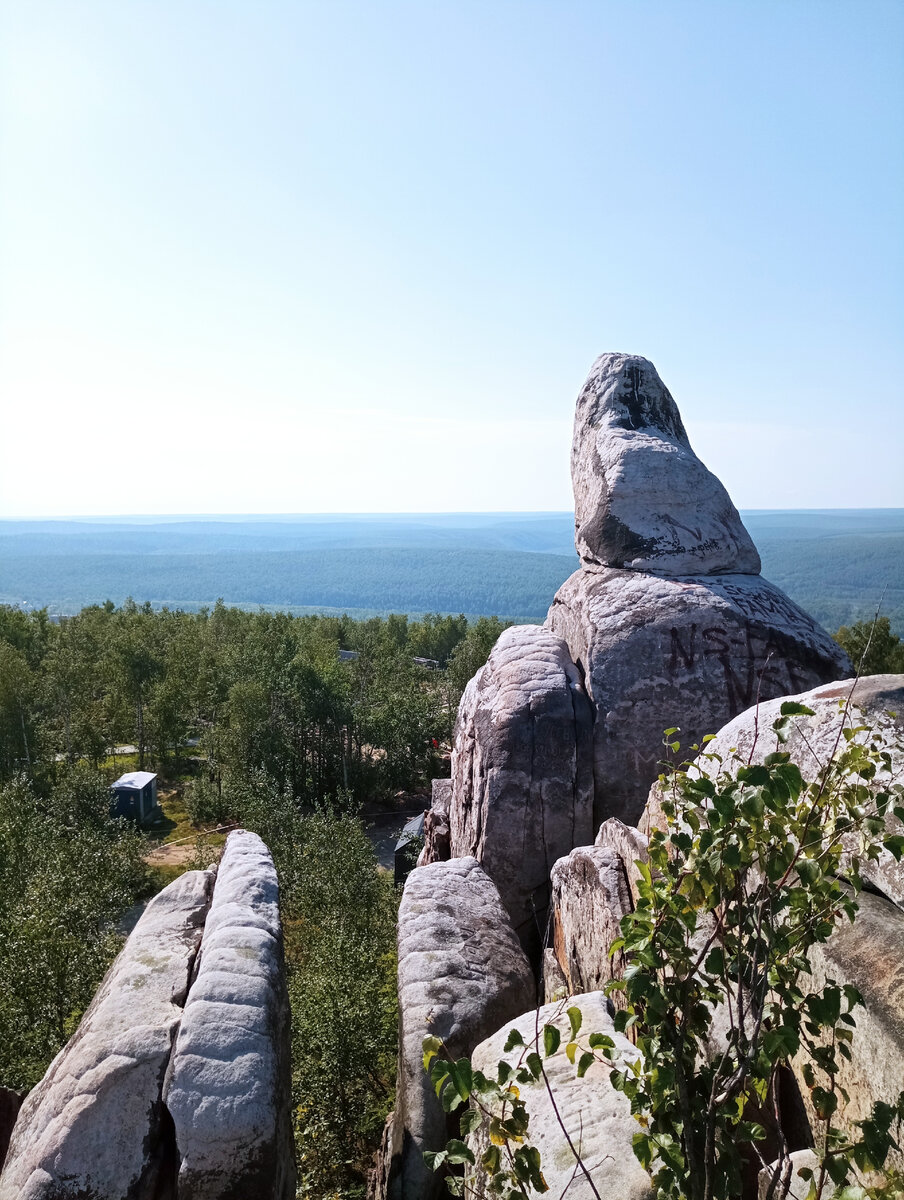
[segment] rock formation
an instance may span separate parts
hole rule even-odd
[[[187,872],[151,900],[73,1035],[21,1106],[0,1177],[1,1200],[223,1200],[254,1195],[259,1200],[289,1200],[295,1190],[288,1089],[289,1054],[288,1020],[275,875],[268,851],[255,835],[240,830],[230,834],[219,870]]]
[[[850,1097],[832,1121],[853,1135],[855,1121],[867,1118],[876,1101],[893,1104],[904,1086],[904,911],[884,898],[864,891],[858,897],[859,910],[854,923],[842,922],[827,943],[814,947],[809,956],[811,975],[805,982],[808,989],[819,993],[829,978],[842,985],[853,984],[863,996],[864,1006],[854,1009],[855,1025],[851,1030],[850,1058],[839,1057],[837,1083]],[[816,1116],[802,1072],[802,1063],[794,1064],[811,1127],[817,1128]],[[887,1164],[904,1172],[904,1153],[892,1151]]]
[[[127,1196],[150,1200],[159,1189],[171,1146],[161,1088],[188,989],[211,896],[213,872],[197,871],[184,874],[150,902],[69,1042],[53,1061],[41,1082],[29,1093],[19,1113],[0,1180],[1,1200],[120,1200]]]
[[[551,876],[552,892],[552,937],[555,956],[564,976],[569,995],[601,990],[608,981],[623,976],[625,963],[620,952],[610,958],[610,947],[621,935],[620,920],[634,909],[627,877],[620,856],[610,847],[591,846],[577,848],[554,865]],[[612,998],[616,1006],[624,1003],[622,993],[614,993]]]
[[[445,1113],[422,1066],[422,1041],[428,1034],[441,1038],[454,1058],[467,1055],[494,1030],[535,1004],[536,986],[530,966],[520,946],[494,884],[474,858],[466,857],[417,868],[408,877],[400,906],[398,927],[400,1036],[396,1107],[382,1157],[382,1187],[373,1193],[397,1200],[428,1200],[442,1192],[442,1180],[425,1166],[422,1151],[443,1149],[448,1135]]]
[[[290,1120],[291,1040],[276,873],[271,856],[259,836],[247,831],[231,833],[220,864],[195,975],[185,1006],[164,1088],[164,1101],[173,1121],[178,1157],[177,1200],[218,1200],[230,1194],[280,1198],[294,1196],[293,1148]]]
[[[778,698],[750,708],[723,727],[706,749],[722,756],[727,762],[731,749],[737,749],[742,760],[760,762],[768,754],[779,748],[772,727],[778,717],[783,699],[793,698],[814,711],[814,717],[794,717],[787,742],[780,748],[790,752],[806,779],[814,779],[831,759],[836,749],[845,744],[841,730],[867,726],[892,758],[892,775],[887,779],[876,779],[876,785],[904,781],[904,675],[879,675],[838,681],[792,697]],[[863,877],[895,904],[904,907],[904,865],[883,848],[877,861],[864,861],[861,870]],[[890,813],[886,822],[890,832],[903,833],[904,825]],[[709,773],[710,767],[701,764],[700,771]]]
[[[695,456],[674,401],[651,362],[639,356],[609,353],[597,358],[577,400],[572,449],[572,477],[575,501],[575,545],[583,563],[666,575],[759,574],[760,558],[723,485]]]
[[[451,856],[474,855],[494,882],[524,947],[537,959],[546,921],[550,870],[554,862],[573,847],[592,840],[592,781],[590,771],[591,714],[581,680],[562,640],[541,627],[519,625],[502,633],[487,663],[469,683],[459,709],[454,742],[452,769],[453,796],[449,814]]]
[[[433,862],[446,861],[450,856],[450,834],[449,817],[452,794],[452,781],[448,779],[433,779],[431,787],[431,807],[425,815],[424,826],[424,844],[417,863],[419,867]]]
[[[529,1043],[546,1021],[566,1022],[561,996],[584,992],[585,1030],[611,1031],[610,1003],[596,990],[620,969],[606,954],[637,899],[638,862],[647,859],[647,838],[635,827],[660,768],[664,728],[678,726],[683,759],[703,738],[759,702],[762,721],[771,698],[804,692],[827,704],[837,695],[832,681],[852,673],[846,654],[801,608],[760,575],[760,558],[724,488],[694,455],[675,403],[650,362],[630,355],[606,354],[596,361],[577,402],[571,471],[575,495],[575,545],[582,565],[558,591],[542,629],[524,626],[506,631],[463,695],[456,723],[450,786],[438,789],[426,822],[425,871],[445,871],[428,879],[415,870],[406,890],[400,926],[400,1097],[373,1197],[434,1195],[437,1184],[407,1165],[402,1189],[399,1164],[417,1147],[439,1147],[447,1137],[443,1116],[419,1065],[426,1013],[453,1014],[474,1004],[459,962],[487,953],[497,932],[472,919],[451,883],[457,871],[489,875],[535,967],[541,969],[546,1007],[498,1022],[498,1032],[473,1051],[473,1066],[495,1075],[507,1035],[513,1023]],[[630,1151],[636,1124],[601,1067],[580,1080],[561,1054],[544,1061],[564,1120],[573,1128],[600,1195],[651,1197],[652,1185]],[[849,1074],[852,1086],[863,1087],[870,1051],[896,1081],[904,1077],[898,1010],[901,931],[888,919],[875,1003],[879,1015]],[[531,1139],[539,1148],[551,1194],[575,1199],[591,1192],[562,1136],[545,1086],[530,1087]],[[862,946],[838,936],[824,950],[839,978],[866,971],[868,929]],[[729,1015],[721,1008],[714,1016],[710,1051],[724,1050]],[[868,716],[894,698],[890,683],[864,709]],[[551,944],[538,945],[551,887]],[[713,934],[712,918],[701,917],[696,935],[702,949]],[[884,894],[898,898],[899,881],[885,862]],[[806,1118],[799,1098],[801,1128],[791,1148],[807,1144]],[[432,944],[445,938],[454,948],[439,955]],[[474,1152],[484,1150],[485,1132],[472,1138]],[[742,719],[723,736],[743,737]],[[403,945],[419,948],[409,967]],[[885,1035],[895,1049],[874,1050]],[[626,1055],[634,1052],[627,1040],[615,1038]],[[870,908],[888,901],[870,895]],[[429,920],[429,906],[444,906]]]
[[[547,1195],[572,1200],[588,1200],[594,1193],[582,1172],[575,1171],[576,1161],[559,1123],[560,1117],[600,1196],[621,1200],[652,1200],[654,1187],[632,1152],[632,1139],[638,1128],[626,1097],[611,1086],[608,1066],[594,1062],[583,1078],[577,1078],[574,1067],[562,1052],[544,1061],[558,1115],[543,1080],[518,1086],[529,1113],[530,1141],[541,1153],[543,1173],[549,1189]],[[503,1060],[516,1067],[529,1050],[539,1051],[537,1032],[547,1024],[557,1025],[564,1043],[570,1036],[566,1005],[560,1002],[532,1010],[509,1022],[476,1048],[471,1060],[474,1068],[495,1079],[498,1062]],[[604,994],[597,992],[579,997],[574,1003],[582,1012],[582,1036],[601,1031],[615,1042],[618,1064],[634,1058],[637,1052],[631,1043],[615,1031]],[[481,1127],[468,1141],[478,1160],[488,1142],[487,1131]],[[509,1028],[518,1028],[527,1047],[504,1050]],[[477,1196],[485,1195],[486,1176],[475,1179]]]
[[[777,588],[756,576],[668,577],[601,567],[580,569],[559,589],[547,618],[548,627],[564,639],[583,676],[593,711],[594,822],[599,825],[608,815],[636,824],[663,756],[662,730],[678,726],[684,751],[759,699],[803,691],[849,673],[848,658],[828,634]]]

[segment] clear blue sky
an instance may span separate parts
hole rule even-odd
[[[743,507],[904,506],[904,270],[904,5],[897,0],[548,0],[422,0],[418,3],[255,0],[31,0],[5,6],[0,21],[0,405],[0,516],[52,514],[565,509],[571,506],[568,455],[574,398],[595,355],[618,349],[650,356],[678,401],[694,446]]]

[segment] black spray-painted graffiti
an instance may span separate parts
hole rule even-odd
[[[746,621],[735,626],[707,626],[700,629],[696,623],[680,628],[670,628],[670,643],[667,669],[671,676],[696,669],[699,660],[716,660],[721,666],[730,711],[738,712],[754,704],[759,696],[763,697],[801,692],[813,685],[805,666],[790,653],[789,639],[778,633]]]

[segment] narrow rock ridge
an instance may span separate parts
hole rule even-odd
[[[170,1152],[162,1086],[182,1012],[181,1003],[200,942],[211,897],[214,874],[211,870],[186,873],[153,898],[106,976],[73,1037],[56,1057],[42,1080],[26,1097],[16,1121],[0,1180],[1,1200],[114,1200],[154,1200],[166,1190],[161,1174]]]

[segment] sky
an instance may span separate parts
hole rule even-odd
[[[610,349],[652,359],[678,403],[693,446],[742,508],[904,507],[904,5],[897,0],[359,0],[31,0],[4,6],[0,18],[0,517],[126,514],[569,510],[569,452],[575,398],[595,356]]]

